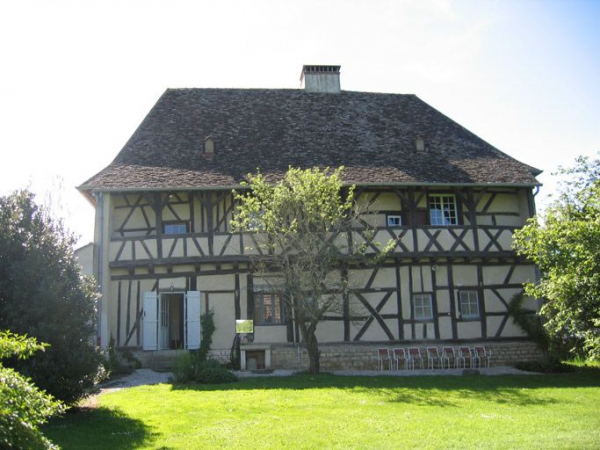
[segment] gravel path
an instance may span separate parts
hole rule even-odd
[[[468,374],[476,374],[488,376],[505,375],[531,375],[534,373],[517,370],[513,367],[505,366],[477,369],[477,371],[464,373],[463,369],[408,370],[392,371],[356,370],[347,370],[333,371],[332,374],[340,376],[393,376],[397,377],[416,376],[460,376]],[[156,372],[150,369],[139,369],[131,374],[120,378],[102,383],[99,386],[101,392],[109,392],[136,386],[169,383],[173,376],[172,372]],[[263,373],[243,372],[239,371],[233,372],[240,378],[263,377],[281,377],[294,375],[297,372],[293,370],[275,370],[271,373]]]

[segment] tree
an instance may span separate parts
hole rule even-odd
[[[0,447],[18,449],[53,449],[57,448],[40,432],[39,427],[45,423],[49,417],[64,412],[64,406],[49,395],[41,391],[28,379],[11,369],[3,367],[0,362]],[[47,345],[38,343],[35,339],[2,331],[0,335],[0,360],[9,357],[24,359],[29,357],[39,350],[44,350]]]
[[[545,323],[545,327],[554,345],[565,348],[573,353],[583,354],[596,359],[600,357],[600,161],[579,156],[574,167],[569,169],[561,169],[559,173],[564,177],[558,198],[547,210],[540,220],[531,219],[525,227],[515,233],[515,247],[518,253],[526,256],[538,265],[542,273],[541,281],[526,285],[526,294],[545,299],[541,310]]]
[[[29,335],[49,344],[48,351],[38,353],[26,361],[13,360],[6,363],[33,379],[36,385],[69,404],[83,397],[93,388],[102,359],[91,340],[94,330],[94,321],[97,299],[94,284],[82,276],[73,253],[74,237],[64,229],[61,223],[52,219],[46,211],[35,204],[33,194],[25,190],[5,197],[0,197],[0,329],[9,329],[15,333]]]
[[[343,269],[354,263],[365,264],[383,256],[389,251],[389,247],[383,248],[378,256],[366,256],[366,250],[372,242],[373,233],[359,216],[365,211],[357,205],[354,196],[354,187],[344,188],[342,180],[343,167],[334,171],[316,168],[305,170],[290,168],[284,179],[276,184],[270,184],[260,173],[255,176],[249,175],[249,191],[233,192],[238,205],[235,219],[232,224],[234,231],[252,232],[261,254],[252,257],[253,270],[269,285],[269,290],[280,298],[289,317],[293,317],[298,326],[309,357],[309,371],[316,374],[321,370],[316,330],[326,313],[349,313],[350,305],[348,292],[349,284]],[[350,247],[343,232],[350,232],[358,223],[362,223],[364,238]]]

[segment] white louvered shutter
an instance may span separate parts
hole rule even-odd
[[[186,296],[185,307],[185,336],[186,340],[185,344],[185,348],[190,349],[199,349],[201,338],[201,327],[200,323],[201,309],[200,291],[188,291]]]
[[[143,350],[158,350],[158,296],[156,292],[144,292],[143,303]]]

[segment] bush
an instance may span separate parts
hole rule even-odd
[[[200,360],[199,353],[187,353],[180,356],[177,360],[174,367],[174,378],[177,383],[184,383],[195,382],[205,384],[223,384],[237,381],[237,377],[220,364],[218,361],[209,359],[204,361]]]
[[[174,380],[179,383],[187,383],[193,381],[195,377],[195,370],[196,362],[194,356],[189,352],[181,355],[176,359],[173,369]]]
[[[564,373],[571,372],[575,369],[573,367],[563,363],[557,359],[551,358],[547,358],[547,359],[535,361],[526,361],[518,362],[514,365],[517,369],[530,372],[547,373]]]
[[[49,395],[40,390],[27,379],[12,369],[4,368],[0,363],[0,448],[15,449],[58,449],[40,432],[39,427],[46,422],[49,417],[64,412],[64,406]],[[0,332],[0,358],[11,356],[22,359],[28,357],[38,350],[42,350],[47,346],[37,343],[35,339],[27,338],[7,332]]]
[[[83,277],[73,253],[74,237],[64,229],[61,223],[52,219],[46,211],[35,204],[33,194],[24,191],[0,198],[0,329],[9,329],[16,333],[29,335],[40,341],[50,344],[47,351],[38,353],[26,361],[14,359],[6,361],[5,366],[13,368],[25,375],[31,377],[37,386],[68,404],[74,403],[92,391],[102,366],[103,357],[90,341],[95,329],[95,312],[97,304],[97,293],[93,280]]]
[[[195,373],[195,381],[202,384],[223,384],[235,382],[238,380],[237,376],[225,368],[216,361],[210,359],[197,365]]]

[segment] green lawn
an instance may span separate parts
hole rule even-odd
[[[251,379],[225,386],[144,386],[100,395],[98,407],[71,414],[50,424],[44,430],[48,437],[65,449],[132,449],[137,448],[182,449],[226,448],[231,449],[312,449],[475,448],[520,449],[524,448],[565,449],[600,448],[600,377],[597,370],[586,370],[575,374],[487,377],[335,377],[330,375]]]

